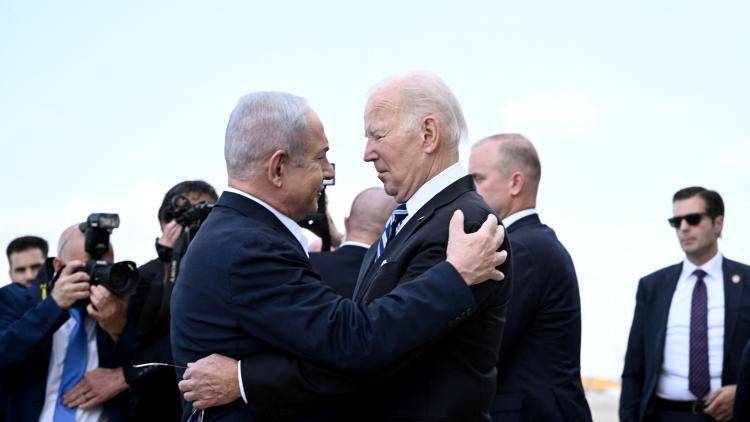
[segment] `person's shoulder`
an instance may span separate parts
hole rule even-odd
[[[449,205],[443,208],[442,212],[450,219],[455,211],[460,209],[464,215],[464,220],[465,224],[483,224],[489,214],[497,215],[478,193],[473,190],[469,190],[456,197]]]
[[[750,265],[749,265],[736,261],[724,257],[725,265],[729,268],[730,268],[734,271],[740,272],[744,272],[750,274]]]
[[[682,266],[681,262],[656,270],[646,275],[641,278],[639,284],[645,287],[650,287],[658,285],[667,281],[671,278],[679,277]]]

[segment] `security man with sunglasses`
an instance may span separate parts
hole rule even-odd
[[[731,421],[742,350],[750,335],[750,296],[750,267],[723,257],[717,246],[724,220],[724,203],[719,193],[700,187],[689,187],[676,192],[673,198],[674,216],[668,220],[675,231],[686,258],[683,262],[664,268],[641,279],[637,291],[636,306],[626,353],[619,410],[620,421]]]

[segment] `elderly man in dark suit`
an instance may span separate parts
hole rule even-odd
[[[344,223],[346,232],[344,240],[335,251],[310,253],[310,261],[313,268],[321,277],[323,283],[329,285],[336,293],[351,299],[362,261],[368,249],[379,237],[383,231],[390,215],[397,205],[392,197],[388,196],[381,187],[373,187],[360,192],[353,201],[350,209],[349,216],[345,218]]]
[[[513,298],[508,311],[506,329],[503,337],[498,366],[498,386],[491,410],[494,421],[591,421],[591,416],[581,383],[580,369],[581,315],[579,291],[576,273],[571,257],[552,229],[542,223],[536,209],[536,200],[541,174],[541,166],[537,152],[531,142],[520,134],[500,134],[483,139],[473,146],[468,169],[474,178],[478,191],[502,218],[513,246],[512,262],[514,275]]]
[[[638,287],[635,310],[624,364],[619,412],[622,421],[731,421],[742,350],[750,336],[750,288],[744,287],[750,278],[750,267],[723,257],[718,248],[718,240],[722,232],[724,219],[724,203],[719,193],[700,187],[688,187],[675,193],[673,200],[674,216],[668,220],[674,229],[686,258],[683,262],[660,270],[641,279]]]
[[[266,355],[297,358],[325,368],[355,372],[372,372],[389,366],[412,351],[449,334],[457,323],[470,318],[474,309],[484,307],[486,300],[467,287],[491,279],[500,280],[504,276],[496,267],[504,262],[506,253],[496,251],[504,239],[503,232],[487,207],[464,210],[471,230],[482,225],[475,234],[463,233],[463,216],[454,206],[441,212],[440,228],[447,240],[451,215],[450,241],[443,243],[428,262],[388,295],[360,304],[339,296],[322,283],[309,264],[301,231],[294,222],[315,211],[323,180],[334,175],[326,156],[328,145],[321,122],[303,99],[284,93],[255,93],[242,98],[229,119],[225,147],[230,189],[222,195],[187,251],[172,298],[172,341],[175,364],[190,365],[181,384],[186,400],[198,409],[208,404],[225,404],[205,411],[204,420],[246,420],[252,416],[251,408],[242,403],[259,400],[255,394],[242,396],[259,371],[246,371],[245,363]],[[220,388],[208,385],[214,401],[202,395],[201,376],[217,377],[225,381]],[[462,398],[481,395],[483,391],[450,389],[451,395]],[[306,377],[311,381],[337,389],[336,380]],[[492,282],[479,285],[494,293],[502,284]],[[273,372],[286,368],[260,364],[260,371]],[[193,410],[187,401],[184,408],[185,416]],[[206,361],[191,363],[214,352]],[[278,412],[286,415],[292,410],[284,408]],[[430,131],[438,130],[431,121]]]

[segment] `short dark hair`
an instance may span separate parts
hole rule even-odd
[[[674,194],[673,199],[673,203],[679,200],[683,200],[698,196],[703,199],[706,206],[706,213],[713,219],[719,216],[724,216],[724,203],[722,198],[718,192],[700,187],[694,186],[681,189]]]
[[[174,186],[165,194],[157,216],[160,223],[166,223],[166,213],[172,203],[172,198],[179,195],[185,195],[191,193],[195,193],[208,195],[214,202],[219,198],[214,188],[206,182],[201,180],[192,180],[190,181],[183,181]]]
[[[9,261],[11,254],[21,252],[32,249],[40,249],[42,252],[44,257],[46,258],[48,254],[48,243],[42,238],[35,236],[23,236],[12,240],[9,244],[6,250],[6,255]]]

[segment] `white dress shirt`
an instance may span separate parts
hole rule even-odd
[[[678,280],[669,311],[664,349],[663,362],[655,395],[665,399],[679,401],[689,401],[698,399],[689,391],[690,319],[693,288],[698,278],[692,273],[699,268],[706,272],[704,280],[707,289],[708,311],[708,335],[709,369],[711,380],[711,392],[721,387],[721,377],[723,365],[724,337],[724,280],[722,267],[723,257],[719,252],[714,257],[703,265],[698,267],[686,259],[683,263],[682,272]]]
[[[397,234],[417,212],[430,200],[441,191],[467,174],[462,168],[459,163],[455,163],[442,171],[430,179],[417,190],[406,202],[407,216],[397,228]]]
[[[283,214],[265,202],[247,193],[231,187],[228,187],[225,191],[234,193],[252,200],[269,210],[292,234],[297,240],[307,255],[309,256],[307,249],[308,243],[307,239],[302,232],[301,228],[297,223],[287,216]],[[241,370],[241,361],[238,361],[237,366],[239,386],[242,398],[245,403],[248,403],[244,391]]]
[[[49,364],[44,405],[40,417],[39,422],[53,422],[54,413],[60,385],[65,358],[67,352],[70,335],[76,324],[75,319],[71,317],[53,334],[53,344]],[[86,315],[84,322],[88,343],[86,371],[93,370],[99,366],[96,327],[96,321]],[[77,409],[75,415],[75,422],[86,422],[109,421],[102,405],[100,405],[88,410]]]
[[[502,220],[503,225],[507,228],[511,226],[514,223],[521,219],[531,215],[537,214],[536,208],[527,209],[521,210],[511,214]]]

